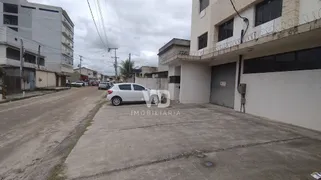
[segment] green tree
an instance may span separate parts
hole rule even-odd
[[[120,74],[126,81],[129,78],[133,76],[134,62],[127,59],[127,60],[121,62],[119,69],[120,67]]]

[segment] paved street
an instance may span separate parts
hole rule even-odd
[[[4,104],[0,105],[0,180],[23,179],[43,179],[50,174],[49,170],[59,163],[64,155],[68,154],[72,144],[70,144],[76,140],[71,138],[75,133],[79,133],[77,128],[83,120],[90,117],[91,111],[95,108],[102,97],[103,91],[98,91],[96,87],[89,87],[76,89],[78,88],[33,98]]]
[[[279,123],[248,115],[238,113],[232,110],[211,105],[177,105],[170,109],[147,109],[145,105],[124,105],[116,108],[110,105],[104,105],[95,116],[92,124],[81,138],[66,160],[65,174],[69,179],[122,180],[168,180],[172,179],[179,180],[211,179],[233,180],[266,179],[291,180],[312,179],[311,173],[316,171],[321,172],[321,148],[320,133],[301,128]]]

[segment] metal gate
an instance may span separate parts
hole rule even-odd
[[[234,108],[235,89],[236,77],[236,63],[227,63],[229,64],[225,64],[212,67],[212,71],[211,90],[211,103],[231,108]]]

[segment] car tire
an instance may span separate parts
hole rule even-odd
[[[121,105],[122,99],[119,97],[113,97],[111,101],[113,105],[113,106],[117,106]]]

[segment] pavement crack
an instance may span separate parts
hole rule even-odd
[[[213,149],[215,150],[194,150],[189,152],[185,152],[178,155],[152,161],[141,164],[134,165],[122,168],[113,169],[113,170],[106,171],[92,175],[74,178],[71,180],[82,180],[101,177],[106,176],[111,174],[134,169],[141,167],[149,166],[152,165],[171,161],[186,158],[188,158],[192,156],[199,158],[199,155],[202,155],[210,153],[221,152],[236,149],[253,147],[272,144],[279,143],[283,143],[287,142],[307,138],[302,136],[297,137],[275,140],[263,142],[253,143],[246,144],[233,146],[232,147]]]
[[[162,123],[150,125],[145,126],[133,127],[119,129],[118,131],[132,130],[139,129],[145,129],[155,127],[167,126],[180,125],[196,124],[198,124],[211,122],[214,120],[210,120],[206,121],[195,121],[185,122],[169,123]]]

